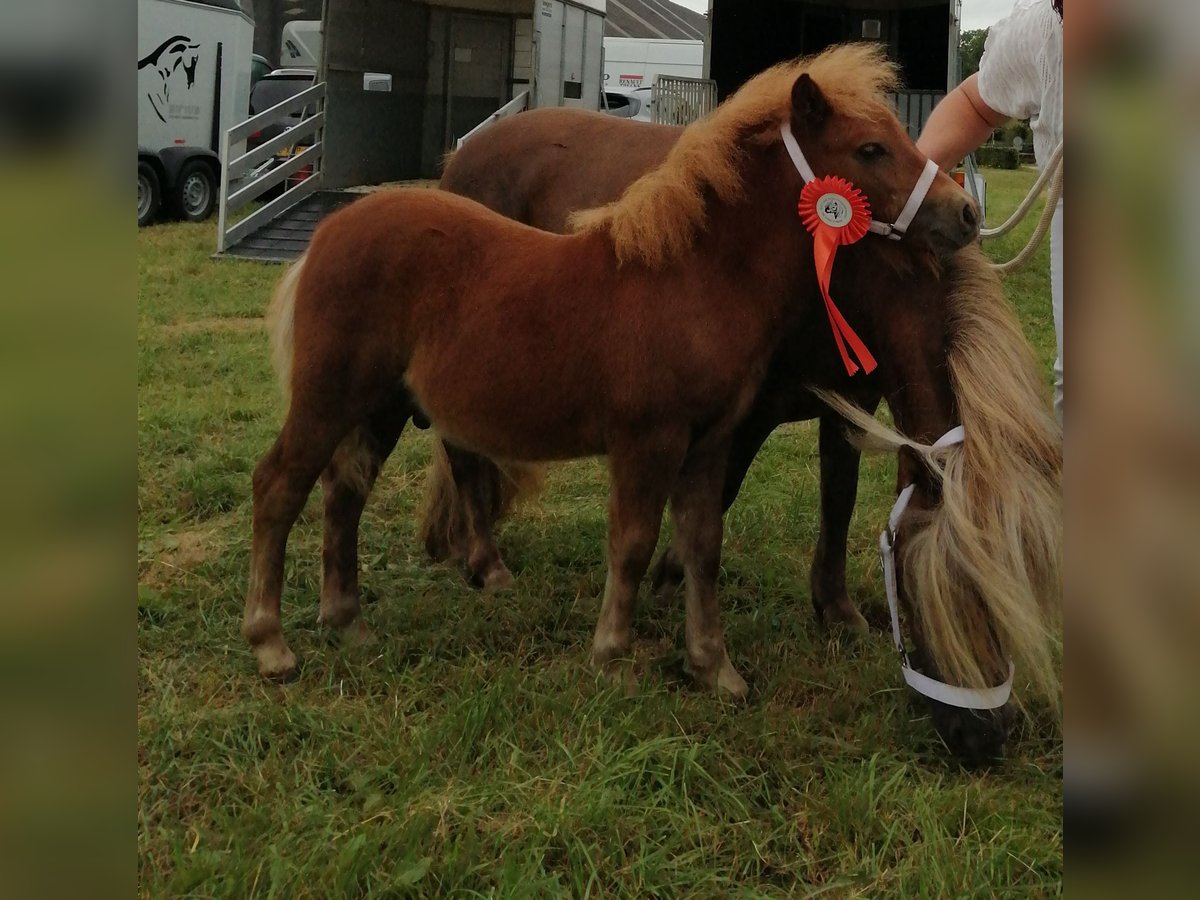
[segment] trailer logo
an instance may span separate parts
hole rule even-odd
[[[152,71],[157,75],[146,91],[146,96],[159,119],[165,123],[167,114],[176,112],[175,107],[168,108],[171,84],[181,70],[186,79],[185,86],[189,92],[195,81],[200,44],[192,42],[187,36],[176,35],[163,42],[153,51],[138,61],[139,76],[145,70]]]

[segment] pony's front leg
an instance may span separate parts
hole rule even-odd
[[[848,530],[856,501],[861,453],[848,438],[844,419],[833,413],[821,415],[819,433],[820,475],[820,528],[810,574],[811,597],[814,609],[820,622],[825,625],[840,623],[857,632],[866,633],[869,627],[849,596],[846,587],[846,561]],[[872,412],[879,402],[876,397],[866,408]]]
[[[694,675],[701,683],[740,699],[748,694],[748,686],[729,661],[722,630],[717,589],[723,531],[722,488],[724,484],[729,445],[725,442],[688,457],[671,494],[671,507],[675,528],[675,543],[685,571],[686,606],[686,642],[690,664]]]
[[[322,475],[322,490],[324,502],[324,532],[322,550],[322,581],[318,622],[336,630],[343,641],[353,644],[363,643],[372,637],[360,617],[361,606],[358,576],[358,535],[362,512],[383,464],[394,448],[410,413],[406,404],[397,404],[373,416],[369,423],[358,428],[342,441]]]
[[[632,686],[632,668],[621,666],[622,661],[629,661],[632,642],[632,614],[639,584],[646,571],[657,543],[664,508],[686,448],[686,435],[668,435],[664,439],[642,442],[638,447],[609,449],[610,486],[608,541],[608,571],[604,596],[593,641],[592,661],[594,666],[608,676]]]

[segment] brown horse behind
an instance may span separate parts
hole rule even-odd
[[[611,473],[608,581],[593,644],[593,662],[610,673],[630,651],[632,602],[654,547],[664,506],[670,500],[686,579],[686,639],[691,667],[702,682],[741,696],[747,688],[726,654],[715,588],[721,544],[721,492],[732,431],[755,397],[782,334],[827,328],[815,286],[810,239],[794,209],[802,183],[779,139],[780,127],[790,127],[818,171],[837,171],[865,190],[879,219],[896,217],[924,164],[885,101],[896,75],[878,49],[858,45],[773,69],[757,77],[708,119],[686,130],[663,164],[635,183],[618,202],[591,215],[578,235],[554,235],[517,224],[472,202],[443,192],[401,191],[377,194],[341,210],[322,223],[307,254],[282,281],[275,303],[277,362],[289,376],[291,403],[281,434],[255,470],[253,546],[244,630],[265,676],[290,676],[297,664],[282,635],[279,609],[286,538],[315,480],[322,477],[326,507],[321,619],[353,637],[361,636],[356,559],[357,523],[378,466],[359,462],[386,457],[408,418],[420,414],[455,444],[495,458],[534,461],[607,454]],[[923,259],[972,241],[977,228],[972,204],[944,174],[936,181],[906,239],[906,251]],[[884,330],[892,309],[865,305],[845,311]]]
[[[571,212],[611,203],[645,172],[661,164],[684,131],[680,127],[653,125],[570,108],[547,108],[499,122],[448,158],[440,188],[471,198],[508,217],[547,231],[566,232]],[[786,335],[773,357],[760,394],[734,434],[722,500],[726,510],[736,497],[751,462],[770,432],[781,423],[820,417],[821,503],[820,532],[810,572],[812,604],[822,623],[842,623],[862,632],[867,624],[846,591],[846,541],[857,492],[859,450],[846,438],[844,420],[805,388],[815,386],[834,391],[873,411],[882,392],[879,376],[862,373],[851,379],[831,360],[828,365],[812,365],[833,350],[824,335],[793,332]],[[543,479],[542,467],[510,462],[497,463],[441,440],[436,448],[421,517],[421,537],[432,559],[462,559],[471,582],[483,588],[506,587],[512,579],[493,537],[493,529],[518,499],[536,491]],[[654,589],[675,588],[684,577],[678,554],[669,548],[655,568]],[[849,288],[843,277],[839,297]],[[908,294],[911,278],[902,283]]]

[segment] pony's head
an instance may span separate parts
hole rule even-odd
[[[818,176],[835,175],[848,179],[866,194],[875,220],[895,223],[925,171],[925,161],[899,121],[888,95],[898,89],[898,71],[880,44],[856,43],[833,47],[817,55],[779,64],[758,74],[707,116],[686,128],[664,161],[633,183],[619,199],[601,208],[576,213],[570,218],[575,230],[607,232],[619,262],[637,260],[656,268],[686,254],[709,224],[715,205],[753,204],[756,233],[770,228],[763,217],[776,216],[791,222],[783,226],[809,247],[812,241],[800,224],[796,206],[803,180],[785,154],[782,131],[789,128]],[[905,237],[891,255],[944,254],[965,245],[977,236],[978,216],[975,204],[946,174],[938,172]],[[711,240],[725,240],[725,235],[713,234]],[[797,255],[811,259],[811,250]]]
[[[841,62],[839,56],[819,57],[795,79],[790,93],[791,109],[789,128],[816,176],[832,175],[847,179],[867,196],[874,220],[890,225],[899,221],[911,198],[919,205],[901,240],[922,243],[940,257],[961,248],[978,236],[980,218],[977,205],[946,173],[937,172],[922,199],[913,193],[925,172],[927,160],[916,147],[890,107],[879,101],[837,102],[831,88],[823,85],[837,85],[839,74],[832,65]]]
[[[984,690],[1004,683],[1014,663],[1018,689],[1023,685],[1058,709],[1060,686],[1056,657],[1060,631],[1062,520],[1061,481],[1062,455],[1061,431],[1050,410],[1046,381],[994,274],[976,245],[948,257],[940,272],[919,270],[910,273],[900,297],[890,297],[892,314],[875,319],[879,375],[896,424],[895,430],[827,394],[826,398],[866,433],[868,444],[899,452],[899,486],[917,485],[912,502],[895,535],[900,599],[907,612],[906,636],[915,649],[911,662],[926,675],[955,686]],[[952,751],[966,762],[977,764],[999,757],[1015,717],[1013,704],[985,712],[929,703],[934,725]],[[846,286],[857,292],[891,294],[892,273],[856,269]],[[966,430],[963,444],[934,450],[933,441],[959,423]],[[920,305],[902,299],[921,296]]]

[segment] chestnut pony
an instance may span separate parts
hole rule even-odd
[[[428,419],[453,443],[498,459],[542,460],[606,453],[611,469],[609,576],[592,650],[595,664],[611,672],[630,649],[632,599],[652,553],[664,505],[670,499],[686,581],[688,657],[699,680],[740,695],[746,685],[728,662],[714,590],[721,538],[721,492],[733,428],[751,405],[782,335],[828,329],[815,287],[810,240],[794,210],[801,182],[778,137],[782,126],[790,128],[817,170],[841,173],[865,190],[879,219],[895,217],[924,165],[884,101],[895,74],[877,51],[857,46],[776,68],[760,75],[707,119],[687,129],[662,164],[640,179],[614,205],[589,213],[574,236],[551,235],[509,221],[470,201],[437,192],[397,191],[368,197],[330,217],[319,229],[309,253],[283,278],[272,307],[276,361],[292,398],[282,433],[255,470],[252,566],[244,629],[265,676],[289,676],[297,664],[282,635],[279,608],[286,537],[313,483],[321,476],[327,506],[320,618],[353,639],[362,635],[355,562],[358,517],[379,467],[410,417]],[[958,418],[946,367],[945,306],[893,306],[882,300],[845,303],[847,317],[878,338],[892,332],[891,320],[937,319],[938,341],[902,354],[925,371],[898,377],[910,397],[894,405],[901,428],[926,443]],[[958,622],[921,622],[935,660],[948,674],[988,682],[1004,663],[996,643],[1020,660],[1030,648],[1015,644],[990,595],[981,590],[967,601],[980,615],[935,609]],[[926,264],[975,237],[974,210],[944,175],[935,182],[899,253]],[[915,510],[933,510],[931,525],[914,534],[904,569],[928,577],[916,548],[938,555],[966,521],[938,528],[938,489],[973,475],[965,448],[937,454],[914,442],[930,466],[916,466]],[[936,587],[963,580],[949,565]],[[836,360],[826,351],[813,364]]]
[[[440,187],[477,201],[508,217],[547,231],[566,232],[570,213],[615,201],[640,175],[663,162],[683,131],[680,127],[647,124],[571,108],[545,108],[504,120],[448,157]],[[738,494],[746,472],[765,439],[780,423],[820,418],[820,532],[810,572],[812,601],[819,619],[826,624],[837,622],[865,632],[866,623],[847,594],[845,583],[846,540],[857,491],[859,451],[846,437],[845,420],[803,387],[815,385],[851,398],[861,407],[874,410],[882,394],[878,375],[861,372],[851,379],[839,364],[827,331],[788,332],[774,354],[758,398],[734,433],[722,500],[727,510]],[[432,559],[461,559],[473,584],[487,589],[507,586],[512,579],[493,537],[493,529],[518,497],[540,486],[543,467],[507,461],[502,465],[441,440],[436,451],[422,516],[421,536]],[[677,586],[684,577],[677,553],[670,547],[657,564],[652,581],[656,591]],[[842,297],[850,287],[842,274],[852,249],[840,256],[837,295]],[[907,295],[912,281],[910,276],[903,284]]]
[[[846,436],[842,415],[821,401],[810,388],[832,391],[867,409],[874,409],[884,391],[902,419],[916,429],[920,411],[906,410],[913,384],[924,378],[919,361],[906,358],[916,348],[927,347],[936,362],[953,349],[957,365],[975,364],[967,384],[996,384],[1011,393],[1010,404],[1025,408],[1027,421],[1009,424],[1017,434],[1043,434],[1050,423],[1038,412],[1046,403],[1037,386],[1037,371],[997,283],[976,248],[961,250],[933,266],[912,264],[893,244],[870,238],[840,254],[833,292],[841,300],[890,294],[894,302],[927,306],[930,315],[896,322],[896,328],[871,336],[870,345],[881,353],[881,370],[848,378],[825,332],[792,331],[782,337],[754,405],[733,435],[722,500],[725,509],[735,500],[749,465],[765,439],[780,423],[820,418],[820,528],[810,573],[812,602],[821,623],[840,622],[860,630],[867,626],[845,590],[846,541],[857,490],[859,450]],[[539,109],[499,123],[450,157],[440,187],[476,200],[509,217],[546,230],[566,231],[571,211],[611,202],[648,169],[661,164],[682,133],[681,128],[644,124],[574,109]],[[514,499],[540,483],[542,466],[490,460],[442,440],[434,457],[421,531],[427,550],[436,560],[451,557],[465,561],[470,581],[482,587],[504,586],[511,580],[491,533]],[[930,700],[934,723],[951,749],[967,762],[983,762],[999,756],[1013,718],[1011,706],[993,715],[970,713]],[[678,551],[669,546],[655,570],[654,588],[673,588],[683,577]],[[968,337],[986,335],[966,312],[977,308],[1005,322],[994,329],[988,353],[975,353]],[[1048,455],[1037,480],[1052,487],[1059,471],[1054,438],[1038,448]],[[934,673],[928,643],[917,630],[918,654],[926,670]],[[1041,601],[1053,608],[1056,596],[1052,588]],[[1048,521],[1056,514],[1056,502],[1045,506]],[[911,478],[913,458],[908,458],[904,478]],[[959,335],[952,326],[960,320],[967,324]],[[998,480],[1019,473],[996,472]]]

